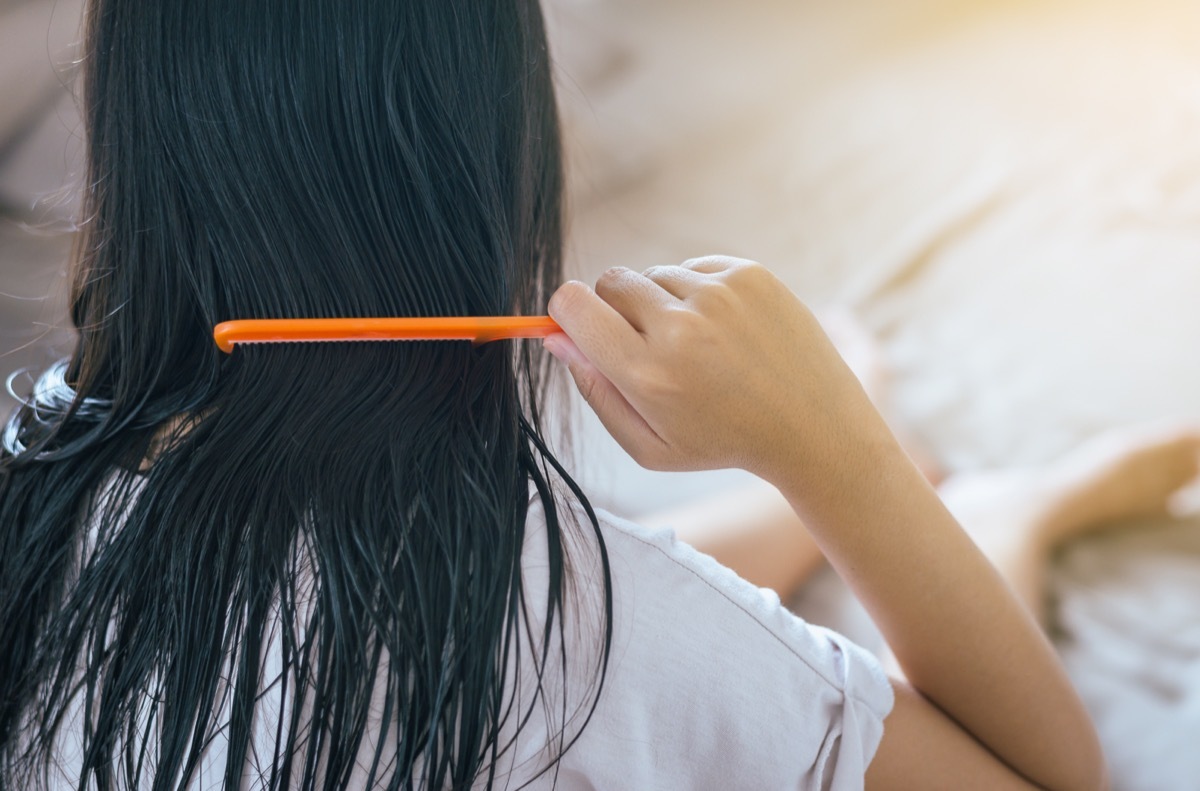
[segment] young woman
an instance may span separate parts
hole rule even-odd
[[[911,464],[806,309],[761,265],[711,258],[641,274],[613,269],[592,288],[561,281],[560,159],[551,74],[539,9],[533,0],[205,0],[193,3],[91,0],[83,65],[90,176],[72,300],[78,350],[41,377],[4,432],[0,471],[0,786],[7,788],[858,788],[1102,788],[1105,770],[1087,716],[1039,629]],[[212,325],[230,318],[540,314],[547,306],[566,332],[547,339],[612,433],[644,465],[672,470],[741,465],[778,487],[885,631],[909,682],[889,682],[874,659],[839,636],[792,618],[774,599],[673,539],[595,512],[545,447],[538,413],[547,360],[528,342],[268,344],[221,354],[211,342]]]

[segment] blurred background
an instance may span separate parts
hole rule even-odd
[[[39,369],[70,351],[71,336],[66,326],[66,286],[72,227],[77,219],[82,147],[79,120],[72,89],[83,0],[0,0],[0,381],[7,381],[14,372]],[[0,414],[7,415],[16,404],[6,388],[0,388]],[[12,382],[17,393],[28,393],[28,383],[19,374]]]
[[[1167,418],[1200,418],[1200,50],[1200,4],[1184,0],[575,0],[547,0],[570,161],[571,275],[589,280],[616,263],[637,269],[716,252],[757,259],[771,267],[809,304],[849,309],[877,338],[890,379],[889,410],[948,471],[1042,463],[1106,428]],[[1165,522],[1088,538],[1064,552],[1055,566],[1060,648],[1101,729],[1119,789],[1200,789],[1200,755],[1193,747],[1200,715],[1200,524]],[[0,0],[0,373],[43,364],[70,349],[62,299],[79,174],[79,130],[69,88],[80,0]],[[584,410],[576,409],[574,469],[599,506],[630,516],[734,486],[745,477],[736,472],[683,475],[647,473],[627,458]],[[815,581],[809,599],[828,605],[817,618],[854,634],[865,627],[830,579]]]

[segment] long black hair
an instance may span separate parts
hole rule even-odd
[[[443,342],[274,344],[220,353],[211,340],[212,325],[233,318],[538,314],[561,276],[561,159],[547,44],[537,0],[91,0],[85,25],[83,79],[89,174],[72,294],[77,351],[42,375],[3,433],[0,454],[0,784],[7,789],[46,787],[61,767],[63,734],[79,731],[79,788],[175,788],[200,783],[207,750],[218,737],[228,744],[222,786],[343,788],[357,767],[370,787],[461,787],[490,782],[530,710],[511,693],[516,671],[588,670],[593,697],[563,717],[547,768],[572,744],[567,725],[593,710],[607,664],[612,616],[610,581],[600,528],[586,498],[547,449],[538,408],[549,380],[547,359],[533,344]],[[600,559],[593,656],[582,656],[561,637],[570,591],[569,535],[591,543]],[[527,511],[536,498],[546,513],[550,587],[544,612],[528,613],[520,564]]]

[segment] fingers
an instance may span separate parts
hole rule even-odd
[[[612,436],[634,459],[645,466],[653,465],[666,449],[665,443],[612,383],[589,360],[566,334],[558,333],[545,337],[544,348],[557,358],[566,363],[579,391]]]
[[[652,267],[643,275],[622,267],[610,268],[599,278],[594,290],[579,281],[569,281],[559,288],[551,298],[548,309],[550,315],[598,369],[610,379],[619,374],[645,345],[643,335],[664,312],[695,295],[711,282],[712,276],[757,266],[751,261],[723,256],[713,256],[688,260],[680,266]]]
[[[726,256],[710,256],[688,260],[678,266],[652,266],[642,274],[681,301],[686,301],[694,297],[707,286],[714,285],[714,275],[722,275],[750,267],[758,266],[755,262]]]
[[[615,309],[639,332],[646,332],[656,316],[676,301],[671,294],[643,275],[623,267],[613,267],[604,272],[597,281],[595,289],[596,294]]]
[[[568,281],[555,291],[548,304],[548,313],[583,353],[589,361],[603,372],[618,370],[625,366],[631,355],[635,355],[645,345],[642,337],[623,315],[585,284],[578,281]]]
[[[779,295],[782,285],[760,265],[740,259],[714,257],[687,261],[681,266],[653,267],[641,274],[619,267],[606,271],[593,288],[573,280],[555,291],[547,310],[563,331],[545,339],[546,349],[567,363],[576,386],[612,436],[641,465],[655,469],[694,469],[698,465],[757,464],[761,456],[764,469],[778,457],[775,419],[761,427],[749,418],[734,425],[724,417],[740,411],[748,388],[750,400],[772,406],[752,413],[772,413],[793,398],[796,383],[762,375],[762,369],[788,369],[810,331],[798,300],[794,306]]]
[[[725,256],[709,256],[689,260],[678,266],[653,266],[645,270],[642,275],[679,300],[684,301],[693,296],[711,281],[711,276],[750,266],[758,266],[753,261]],[[603,298],[608,299],[606,294],[600,293]],[[600,282],[596,288],[600,292]],[[645,327],[638,327],[644,331]]]
[[[709,276],[693,270],[678,266],[654,266],[644,271],[643,275],[680,301],[686,301],[704,287]]]

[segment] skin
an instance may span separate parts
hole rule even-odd
[[[937,481],[938,495],[1044,628],[1048,621],[1045,584],[1052,554],[1062,545],[1086,532],[1136,525],[1138,519],[1162,519],[1194,512],[1196,505],[1187,500],[1200,472],[1200,428],[1191,423],[1167,422],[1113,430],[1082,445],[1052,463],[1034,468],[960,472]],[[741,487],[660,511],[641,514],[632,520],[648,526],[674,529],[677,538],[710,555],[755,585],[774,589],[784,601],[801,594],[801,587],[825,561],[820,549],[780,491],[759,479]],[[920,467],[929,481],[931,466]]]
[[[866,779],[868,789],[987,788],[1103,789],[1109,785],[1098,739],[1081,702],[1037,624],[913,464],[809,310],[769,270],[753,262],[728,258],[704,258],[638,273],[622,268],[609,269],[592,288],[578,281],[567,282],[551,297],[549,313],[565,331],[545,339],[546,349],[568,364],[578,389],[616,440],[642,465],[657,470],[747,469],[779,490],[824,555],[862,601],[885,636],[907,681],[893,681],[897,701]]]

